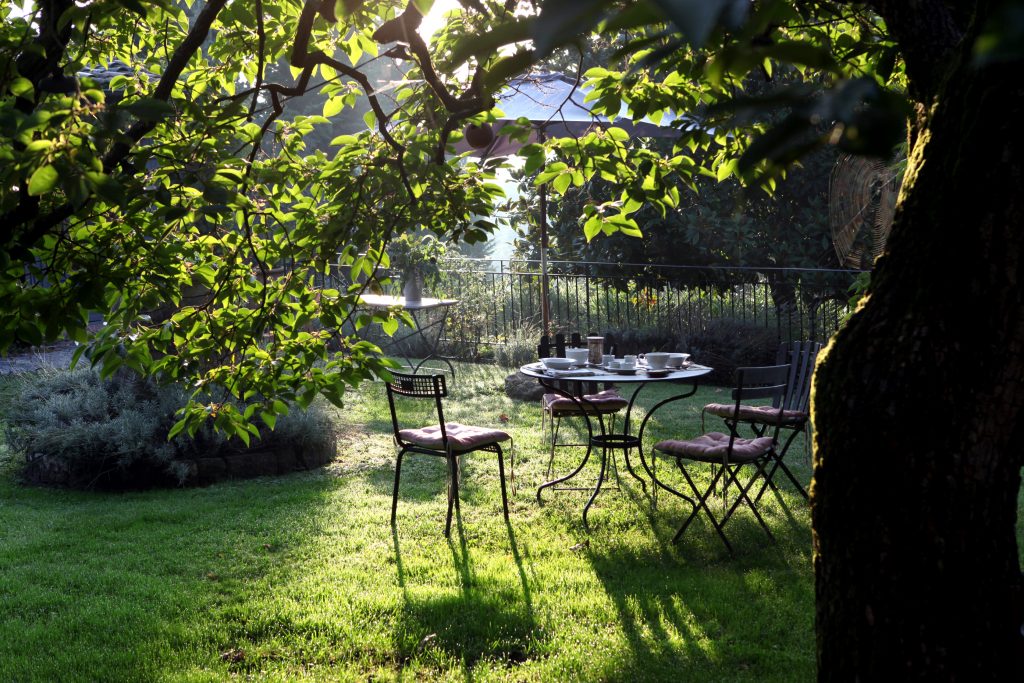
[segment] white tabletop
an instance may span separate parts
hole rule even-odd
[[[454,299],[445,299],[429,298],[425,297],[417,301],[406,301],[404,297],[374,294],[365,294],[360,297],[362,303],[368,306],[376,308],[383,308],[397,306],[407,310],[418,310],[451,306],[460,302]]]
[[[568,371],[547,370],[540,361],[520,367],[520,372],[527,376],[549,380],[554,379],[602,382],[627,383],[690,379],[702,376],[711,372],[712,368],[692,363],[685,368],[677,369],[668,369],[663,375],[659,370],[653,375],[649,374],[646,365],[639,365],[632,374],[621,371],[607,370],[601,367],[574,368]]]

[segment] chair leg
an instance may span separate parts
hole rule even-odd
[[[677,459],[677,464],[685,479],[696,497],[693,510],[672,539],[673,544],[677,543],[694,518],[703,510],[726,547],[729,553],[733,554],[733,549],[724,532],[724,521],[720,524],[707,504],[708,498],[712,495],[718,482],[722,477],[725,468],[717,470],[713,477],[712,481],[702,495],[683,465],[681,459]]]
[[[805,422],[805,426],[798,429],[793,430],[783,447],[776,455],[778,465],[794,485],[805,500],[809,500],[808,494],[804,487],[797,480],[791,471],[785,464],[783,460],[791,444],[799,434],[805,434],[805,449],[808,439],[806,426]]]
[[[742,485],[737,475],[743,465],[736,465],[731,468],[726,467],[728,475],[736,485],[739,492],[735,501],[722,520],[722,527],[726,523],[742,502],[746,502],[764,531],[773,543],[778,543],[757,508],[755,502],[751,500],[748,494],[754,483],[767,474],[764,472],[765,461],[756,461],[757,472],[752,475],[746,486]]]
[[[550,450],[545,479],[550,481],[553,471],[553,461],[555,453],[555,448],[559,429],[561,422],[561,417],[556,417],[553,413],[550,420],[550,432],[551,436],[550,441]]]
[[[766,480],[755,497],[754,501],[759,502],[767,487],[769,486],[777,492],[778,488],[774,481],[774,476],[780,468],[805,500],[809,500],[809,496],[806,490],[788,467],[784,464],[783,459],[791,444],[798,434],[803,433],[804,429],[794,429],[787,439],[781,450],[772,455],[773,460],[771,469],[766,475]]]
[[[454,499],[454,505],[456,512],[461,512],[459,492],[463,481],[461,456],[457,454],[453,456],[454,474],[455,474]]]
[[[514,439],[510,439],[508,452],[509,458],[509,479],[511,490],[513,497],[517,495],[517,484],[514,467],[515,455],[515,448]]]
[[[448,466],[448,477],[449,481],[448,492],[448,501],[446,521],[444,536],[449,538],[453,513],[453,506],[457,506],[458,494],[458,476],[456,471],[457,465],[455,456],[450,455],[446,458]]]
[[[404,453],[404,450],[400,450],[397,456],[395,474],[391,515],[391,524],[396,525],[396,515],[401,466]]]
[[[550,421],[551,429],[549,447],[549,459],[546,470],[545,479],[550,480],[553,475],[553,462],[555,455],[556,446],[558,445],[557,440],[560,430],[562,417],[552,415]],[[616,413],[610,413],[609,432],[614,432]],[[568,446],[574,445],[583,446],[587,444],[560,444]],[[586,419],[586,416],[580,415],[581,418]],[[597,419],[602,419],[599,413]],[[616,477],[618,476],[616,468]]]
[[[651,500],[652,510],[656,512],[657,510],[657,495],[658,491],[657,478],[657,468],[658,452],[652,449],[650,452],[651,463],[650,467],[650,471],[652,478],[652,493]]]
[[[497,444],[495,444],[498,456],[499,473],[504,517],[507,521],[509,518],[509,513],[505,477],[505,473],[503,453],[501,446]]]

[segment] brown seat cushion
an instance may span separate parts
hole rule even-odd
[[[745,421],[773,425],[778,422],[780,409],[782,414],[781,425],[794,425],[806,421],[809,417],[807,413],[802,411],[784,410],[770,406],[753,406],[740,404],[738,419]],[[703,411],[716,416],[728,419],[735,419],[736,413],[736,407],[735,403],[728,404],[712,403],[705,406]]]
[[[655,444],[654,449],[675,457],[681,457],[704,462],[721,463],[728,450],[729,435],[718,432],[710,432],[690,440],[666,440]],[[765,455],[773,449],[774,439],[766,436],[751,439],[735,438],[732,454],[728,462],[749,462]]]
[[[456,452],[461,452],[487,445],[501,442],[511,439],[510,435],[500,430],[464,425],[453,422],[445,423],[445,428],[452,450]],[[438,425],[415,429],[404,429],[399,431],[400,438],[407,442],[427,448],[442,450],[443,446],[441,431]]]
[[[586,402],[582,403],[584,408],[570,399],[560,395],[552,393],[545,394],[542,399],[543,409],[554,415],[581,414],[585,411],[589,413],[613,413],[628,406],[628,401],[617,393],[613,388],[593,394],[587,394],[582,397]]]

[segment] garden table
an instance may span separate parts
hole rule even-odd
[[[442,361],[447,365],[454,380],[455,370],[450,359],[438,353],[438,348],[443,337],[450,307],[460,302],[456,299],[423,298],[417,301],[408,301],[403,297],[373,294],[361,295],[361,303],[371,308],[383,309],[397,307],[409,312],[414,324],[413,329],[404,336],[392,339],[384,348],[393,349],[404,357],[409,367],[415,372],[428,361],[434,359]],[[417,339],[421,339],[428,350],[426,354],[418,363],[414,364],[410,354],[402,352],[400,343]],[[435,319],[430,320],[429,316],[431,311],[440,313]]]
[[[627,471],[641,483],[642,488],[646,493],[646,483],[634,470],[629,455],[630,449],[636,449],[641,465],[654,482],[654,475],[643,456],[642,439],[644,429],[656,410],[666,403],[691,396],[696,392],[699,378],[711,372],[713,368],[691,363],[679,369],[653,371],[641,364],[631,374],[625,370],[607,370],[601,367],[588,366],[577,370],[561,371],[548,370],[540,362],[521,366],[520,373],[538,380],[541,385],[555,393],[570,399],[577,405],[586,422],[588,433],[585,455],[579,465],[567,475],[544,483],[537,489],[537,499],[540,503],[543,490],[573,479],[583,470],[595,448],[601,451],[600,472],[594,489],[583,511],[583,526],[589,531],[587,516],[590,508],[601,491],[607,472],[608,452],[617,449],[623,450]],[[603,417],[590,402],[583,398],[582,382],[608,383],[636,385],[628,401],[622,432],[612,432],[606,429]],[[644,386],[654,382],[684,383],[687,387],[670,398],[659,402],[646,413],[641,421],[639,430],[634,435],[630,429],[632,412],[637,398]],[[577,392],[566,391],[558,383],[566,381],[577,383]],[[593,417],[597,417],[598,429],[594,428]]]

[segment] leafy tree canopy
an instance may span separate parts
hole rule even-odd
[[[258,418],[271,423],[291,399],[305,405],[319,393],[340,404],[345,387],[386,369],[375,348],[352,334],[366,324],[397,325],[395,316],[372,316],[357,309],[358,285],[322,288],[323,277],[341,272],[346,281],[360,282],[388,258],[383,246],[395,234],[426,228],[450,240],[484,240],[498,187],[490,181],[494,166],[447,155],[466,122],[493,119],[492,94],[509,77],[558,49],[570,54],[582,28],[610,37],[606,66],[587,70],[598,110],[616,114],[624,100],[635,117],[700,111],[700,126],[680,124],[680,137],[671,151],[631,147],[618,127],[525,148],[526,170],[560,193],[598,179],[617,195],[581,205],[583,235],[640,235],[635,215],[641,209],[665,219],[701,175],[773,184],[784,165],[815,145],[830,142],[861,151],[888,148],[902,119],[889,106],[902,72],[878,18],[862,8],[828,3],[710,2],[695,10],[674,2],[462,2],[429,45],[415,31],[432,2],[287,0],[235,3],[219,0],[180,6],[164,0],[102,1],[38,0],[24,17],[4,8],[0,75],[2,256],[0,334],[3,346],[69,335],[84,342],[88,310],[103,311],[108,324],[82,353],[110,373],[121,365],[194,387],[197,392],[179,427],[192,429],[207,418],[244,439]],[[815,75],[831,89],[793,87],[755,100],[744,95],[753,73],[763,82],[785,64]],[[309,144],[334,116],[369,105],[363,130],[334,137],[326,150]],[[385,58],[401,63],[402,85],[382,87],[366,76]],[[102,84],[77,73],[118,60],[130,66],[129,72]],[[321,112],[288,105],[312,89],[325,98]],[[243,412],[216,398],[228,394],[247,403]],[[691,48],[715,42],[715,57]],[[783,113],[766,116],[766,104]]]

